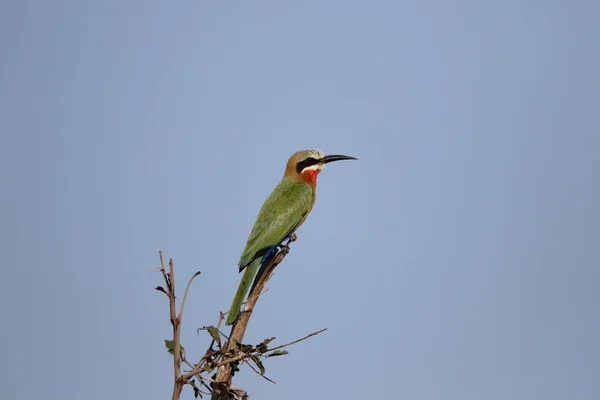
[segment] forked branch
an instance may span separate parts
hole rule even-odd
[[[165,268],[162,251],[159,251],[160,269],[167,289],[159,286],[154,289],[164,293],[169,298],[169,314],[173,329],[173,340],[164,341],[168,349],[173,355],[174,377],[173,400],[179,400],[184,385],[189,384],[193,389],[196,397],[211,393],[213,400],[228,400],[232,398],[243,399],[247,397],[244,390],[231,385],[232,377],[240,364],[247,364],[255,372],[270,382],[274,382],[266,376],[261,359],[287,354],[287,351],[279,350],[319,334],[327,329],[320,330],[288,343],[271,348],[267,345],[276,338],[270,338],[257,345],[242,344],[249,320],[259,297],[266,292],[265,285],[272,275],[276,266],[280,263],[290,251],[289,244],[297,238],[293,234],[289,241],[279,247],[275,254],[262,266],[242,310],[231,328],[229,338],[219,330],[225,315],[221,312],[216,326],[208,326],[198,329],[207,331],[213,339],[207,350],[198,363],[191,363],[187,360],[180,341],[181,334],[180,329],[187,298],[192,282],[201,272],[196,272],[189,280],[185,289],[178,313],[176,305],[174,265],[172,259],[169,260],[169,270]],[[182,362],[190,368],[182,373],[181,368]],[[212,379],[207,377],[216,372],[216,373]]]
[[[174,373],[174,386],[172,400],[178,400],[184,385],[188,382],[182,375],[181,370],[182,355],[181,352],[180,333],[181,319],[183,315],[184,308],[190,286],[193,280],[196,276],[200,275],[200,271],[195,273],[188,282],[180,308],[179,314],[177,316],[176,309],[175,280],[174,269],[174,264],[172,259],[169,260],[169,272],[166,272],[162,251],[159,250],[160,265],[160,269],[167,288],[166,290],[160,286],[155,288],[168,296],[169,300],[169,310],[170,318],[173,328],[173,351]]]

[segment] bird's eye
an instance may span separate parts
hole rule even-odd
[[[315,158],[310,157],[304,160],[306,163],[311,163],[316,160],[313,159]]]

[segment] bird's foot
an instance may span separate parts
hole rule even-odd
[[[288,246],[291,243],[297,240],[297,237],[295,233],[291,233],[287,238],[287,241],[284,246]]]

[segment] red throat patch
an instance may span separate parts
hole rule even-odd
[[[319,174],[320,170],[313,170],[307,169],[302,172],[302,176],[308,181],[316,185],[317,179],[317,175]]]

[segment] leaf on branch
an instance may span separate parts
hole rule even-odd
[[[265,372],[265,369],[263,364],[258,355],[252,355],[251,358],[259,369],[260,371],[260,375],[263,376],[264,376]]]
[[[289,354],[288,351],[282,350],[276,350],[266,356],[271,357],[285,355]]]
[[[220,336],[219,332],[217,328],[213,326],[209,326],[207,327],[206,328],[208,332],[209,332],[211,336],[216,342],[220,344]]]
[[[195,384],[195,379],[194,381],[193,379],[189,381],[189,384],[193,387],[194,393],[194,397],[197,398],[202,398],[202,395],[200,390]]]
[[[262,354],[269,350],[268,349],[267,345],[276,338],[274,337],[273,337],[265,339],[262,343],[256,345],[256,347],[257,351],[261,354]]]
[[[167,349],[170,354],[174,354],[174,340],[165,340],[165,345]],[[180,345],[180,353],[183,354],[184,352],[184,347]]]
[[[168,294],[165,289],[161,286],[156,286],[155,289],[156,290],[164,293],[168,295]]]
[[[232,369],[232,374],[234,374],[236,372],[240,371],[239,366],[240,362],[238,361],[234,362],[233,362],[230,364]]]
[[[254,351],[254,347],[251,345],[239,343],[236,343],[237,346],[240,352],[245,353],[250,353]]]

